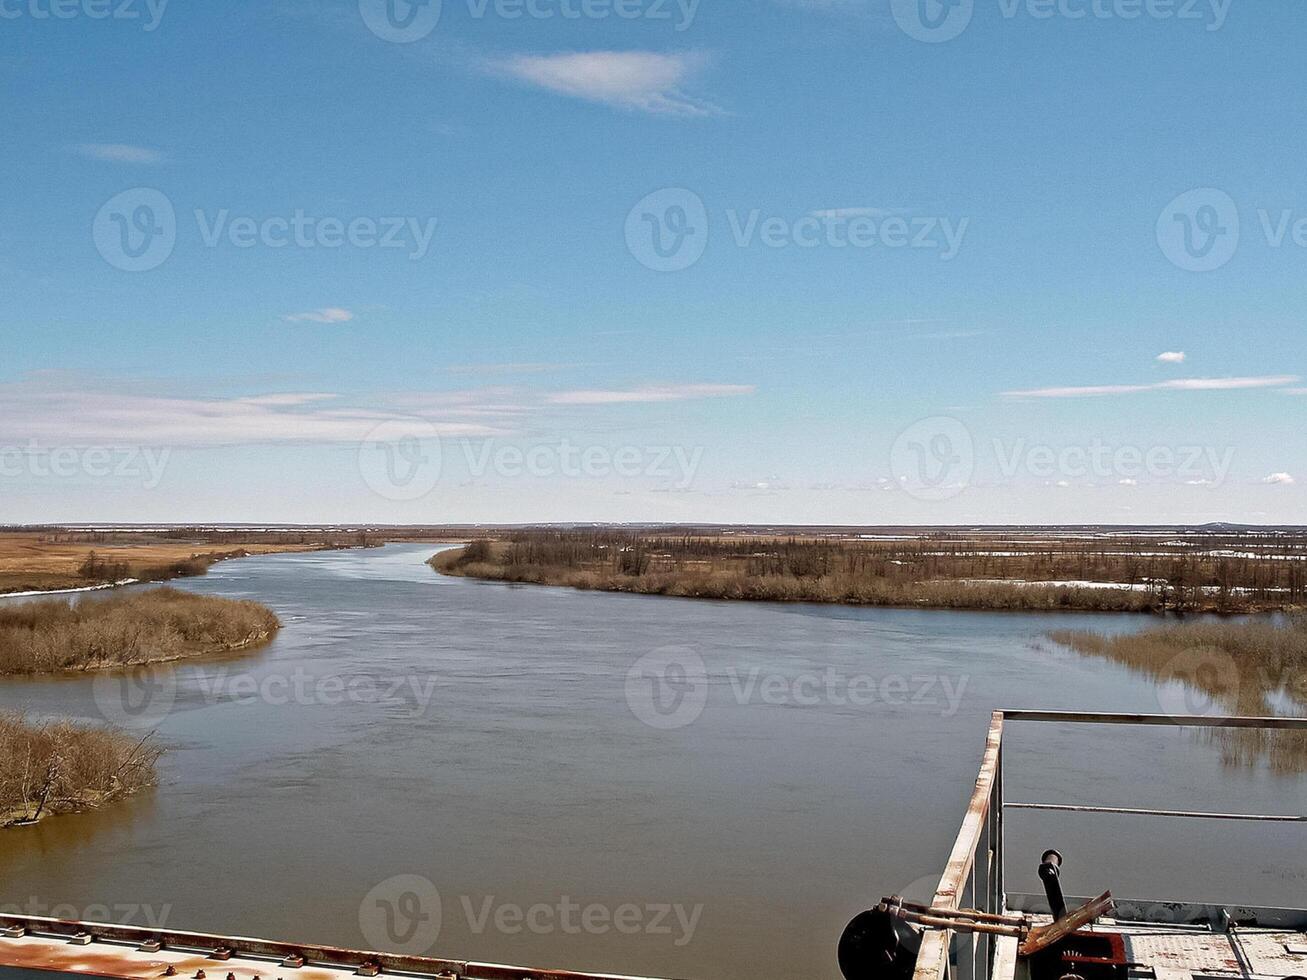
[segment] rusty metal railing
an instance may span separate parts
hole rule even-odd
[[[24,915],[0,914],[0,967],[128,980],[141,977],[204,977],[208,970],[215,980],[225,975],[230,980],[262,980],[273,977],[295,980],[346,980],[390,974],[417,980],[646,980],[650,978],[544,969],[372,951],[112,924],[71,921]]]
[[[1223,729],[1254,729],[1307,731],[1307,718],[1138,714],[1028,710],[993,711],[977,781],[965,815],[931,905],[941,909],[973,908],[996,915],[1006,911],[1003,871],[1003,820],[1006,809],[1026,809],[1232,820],[1307,822],[1307,816],[1246,814],[1144,809],[1034,802],[1010,803],[1005,801],[1003,787],[1003,735],[1006,722],[1036,722],[1074,724],[1160,726]],[[939,928],[923,935],[913,980],[974,980],[1004,973],[994,965],[1016,960],[1016,940],[978,934],[963,935]]]

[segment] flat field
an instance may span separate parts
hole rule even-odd
[[[301,552],[353,545],[353,540],[327,535],[298,536],[298,540],[269,540],[256,535],[167,539],[148,534],[13,531],[0,533],[0,594],[84,588],[112,583],[122,579],[159,580],[203,573],[213,562],[227,558],[270,553]]]

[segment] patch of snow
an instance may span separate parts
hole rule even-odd
[[[52,596],[100,591],[138,583],[137,579],[124,579],[113,583],[69,589],[28,591],[20,592],[0,593],[0,599],[42,596]]]

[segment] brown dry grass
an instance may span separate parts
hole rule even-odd
[[[269,639],[281,625],[273,612],[258,603],[192,594],[161,587],[147,592],[86,599],[74,603],[53,599],[0,607],[0,675],[42,673],[107,668],[175,660],[251,647]]]
[[[125,577],[146,581],[160,580],[187,574],[202,574],[214,561],[250,555],[318,550],[332,543],[321,541],[274,542],[223,538],[220,549],[215,549],[212,543],[195,540],[168,541],[137,534],[137,540],[118,534],[106,541],[90,540],[90,535],[65,535],[25,532],[0,532],[0,593],[72,589],[105,583],[93,576],[89,578],[80,572],[92,551],[104,567],[121,568]]]
[[[87,728],[66,722],[31,723],[19,715],[0,712],[0,827],[33,822],[50,815],[95,808],[151,785],[156,781],[156,764],[161,752],[142,739],[112,730]]]
[[[1050,634],[1051,638],[1081,653],[1117,662],[1161,684],[1182,684],[1194,693],[1196,706],[1229,714],[1268,716],[1276,714],[1277,704],[1299,715],[1307,713],[1307,616],[1299,615],[1274,620],[1204,621],[1167,625],[1128,635],[1109,635],[1080,631],[1060,631]],[[1231,764],[1266,759],[1276,770],[1296,772],[1307,770],[1307,737],[1298,732],[1247,730],[1219,730],[1214,736]]]

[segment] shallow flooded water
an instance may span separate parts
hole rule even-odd
[[[423,564],[436,547],[403,545],[376,550],[262,557],[223,564],[180,588],[267,602],[286,624],[273,644],[241,658],[169,667],[144,688],[117,677],[5,681],[0,706],[157,729],[167,751],[157,791],[108,810],[0,833],[0,907],[191,929],[574,969],[692,978],[835,977],[834,945],[846,920],[882,896],[937,880],[971,790],[991,709],[1012,706],[1149,712],[1185,710],[1184,698],[1106,661],[1080,658],[1042,638],[1050,628],[1139,629],[1149,620],[1126,616],[1001,614],[694,601],[486,583],[438,576]],[[1069,893],[1300,904],[1307,876],[1303,826],[1022,812],[1011,813],[1007,837],[1009,887],[1034,892],[1039,852],[1052,845],[1065,853]],[[1008,799],[1270,813],[1307,813],[1307,779],[1221,765],[1219,749],[1191,731],[1011,725],[1006,755]],[[701,661],[709,684],[694,683]]]

